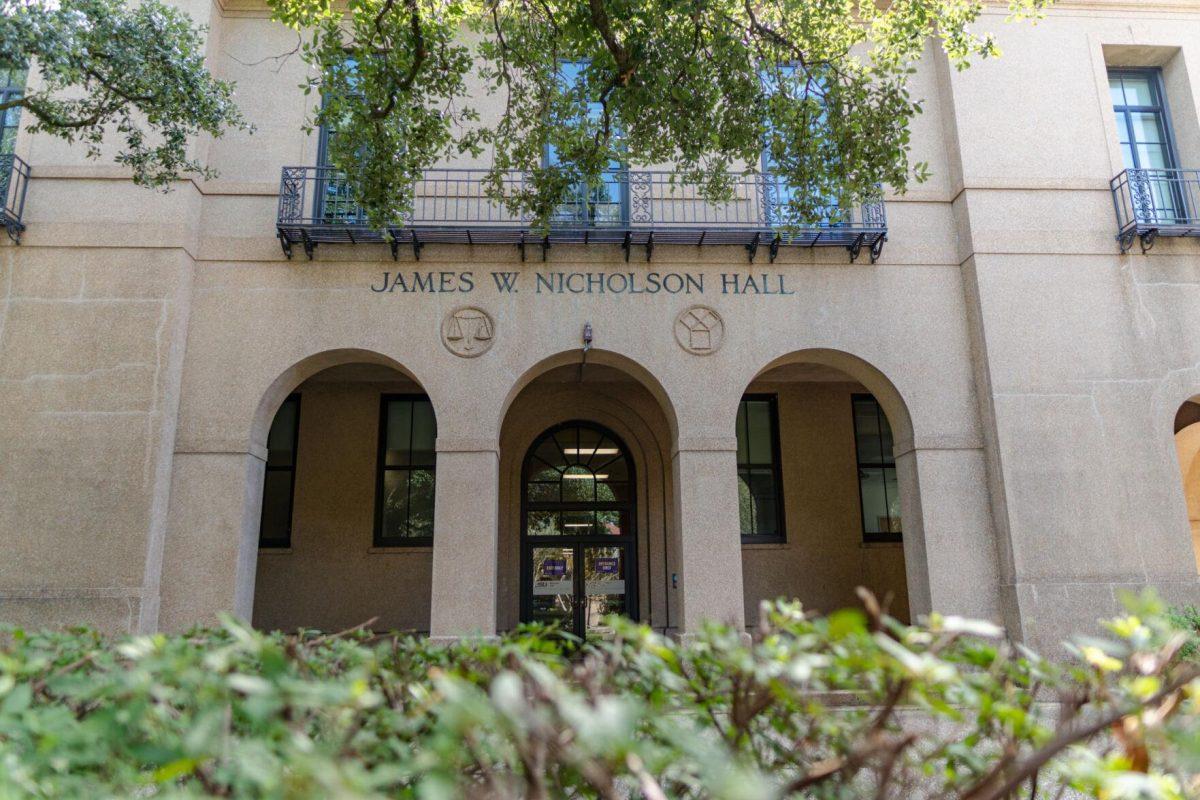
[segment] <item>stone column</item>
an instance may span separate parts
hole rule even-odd
[[[265,454],[241,452],[175,452],[173,467],[170,512],[163,556],[159,629],[176,632],[196,624],[213,625],[222,611],[249,621],[252,617],[265,458]]]
[[[499,455],[496,441],[450,440],[439,437],[437,441],[437,460],[430,634],[433,639],[476,635],[493,636],[496,631],[497,541],[498,529]]]
[[[901,494],[905,566],[908,579],[910,612],[913,618],[935,611],[1002,622],[999,556],[993,533],[983,449],[975,444],[919,442],[917,447],[901,445],[897,447],[897,473]]]
[[[673,455],[676,496],[678,505],[677,560],[679,567],[680,617],[677,630],[685,635],[696,630],[706,620],[732,624],[741,629],[745,624],[737,479],[736,441],[734,437],[681,437]]]

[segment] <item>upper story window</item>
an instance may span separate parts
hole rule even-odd
[[[894,442],[888,419],[873,395],[855,395],[852,399],[857,463],[864,542],[899,542],[902,537],[900,499],[894,454]]]
[[[1109,69],[1110,91],[1116,117],[1119,138],[1125,167],[1131,169],[1175,169],[1178,165],[1172,141],[1170,121],[1163,88],[1161,69]]]
[[[768,223],[773,227],[782,225],[789,221],[788,207],[798,192],[777,171],[778,164],[772,147],[772,138],[769,132],[763,143],[761,162],[765,190],[764,203]],[[781,65],[775,75],[765,70],[761,74],[761,79],[768,94],[777,95],[781,92],[794,92],[798,100],[802,95],[790,82],[796,78],[797,69],[796,65]],[[826,198],[823,207],[823,225],[838,225],[839,207],[836,198]],[[825,121],[823,86],[819,83],[803,91],[814,93],[821,100],[822,110],[815,123],[823,128]]]
[[[23,68],[0,69],[0,104],[8,103],[20,97],[24,90],[27,78],[27,70]],[[0,154],[10,154],[14,152],[15,142],[19,127],[20,113],[20,106],[0,112]]]
[[[426,395],[384,395],[382,399],[377,474],[375,546],[430,545],[433,537],[436,453],[435,449],[436,423],[431,402]]]
[[[318,172],[314,193],[314,218],[324,223],[337,224],[361,224],[366,222],[366,215],[352,196],[349,184],[340,176],[331,171],[330,148],[331,144],[338,134],[335,126],[325,124],[320,127],[318,143],[317,166],[322,169]],[[344,67],[354,77],[357,73],[357,61],[349,57],[344,63]]]
[[[743,542],[779,542],[784,540],[782,480],[778,424],[777,401],[774,395],[751,395],[744,396],[739,406],[736,423],[738,482],[740,527]]]
[[[1161,70],[1156,68],[1137,69],[1109,69],[1110,88],[1125,169],[1173,170],[1178,167],[1163,84]],[[1187,216],[1184,210],[1184,186],[1178,175],[1160,172],[1147,175],[1147,180],[1140,184],[1144,187],[1145,205],[1137,211],[1140,217],[1168,223]]]
[[[300,396],[294,393],[284,401],[273,420],[268,436],[268,453],[264,480],[260,526],[259,546],[265,548],[286,548],[291,546],[291,535],[300,412]]]
[[[599,184],[594,187],[581,182],[573,186],[569,198],[555,210],[551,223],[562,225],[619,225],[628,221],[628,189],[625,165],[618,161],[611,161],[602,176]],[[559,79],[565,89],[578,86],[583,80],[583,73],[588,65],[587,61],[578,60],[574,61],[561,61],[559,65]],[[546,166],[554,166],[564,163],[554,144],[548,144],[542,159]],[[597,102],[588,102],[585,121],[598,124],[602,114],[602,105]]]

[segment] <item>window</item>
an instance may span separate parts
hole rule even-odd
[[[892,433],[886,416],[873,395],[855,395],[852,400],[858,474],[864,542],[900,542],[902,535],[899,492],[897,480]]]
[[[337,129],[327,124],[321,126],[319,133],[317,164],[317,184],[314,196],[314,218],[321,222],[335,224],[362,224],[366,222],[366,216],[351,194],[349,185],[340,174],[335,174],[329,159],[330,142],[337,136]],[[350,73],[353,85],[357,85],[357,59],[347,58],[340,67]]]
[[[268,452],[263,491],[259,546],[263,548],[287,548],[291,546],[291,532],[300,410],[300,395],[293,394],[284,401],[273,420],[268,436]]]
[[[0,69],[0,103],[8,103],[20,97],[25,87],[27,76],[27,70],[23,68]],[[13,153],[15,141],[19,126],[20,112],[20,107],[12,107],[0,113],[0,155]]]
[[[788,209],[798,191],[776,172],[778,166],[772,143],[773,135],[770,123],[764,140],[761,155],[761,170],[763,175],[764,207],[767,223],[772,227],[782,227],[792,220]],[[760,77],[767,93],[774,96],[786,92],[799,101],[810,92],[821,101],[822,111],[815,122],[816,126],[825,127],[826,115],[824,109],[824,87],[821,81],[814,81],[815,86],[808,83],[809,79],[806,74],[806,86],[801,89],[794,85],[797,77],[797,66],[790,64],[779,65],[777,74],[763,68]],[[835,227],[841,223],[841,212],[836,198],[830,197],[825,199],[822,209],[820,225]]]
[[[1110,90],[1117,118],[1118,132],[1126,168],[1158,168],[1171,169],[1177,166],[1170,134],[1169,121],[1162,86],[1161,71],[1157,69],[1114,69],[1109,71]]]
[[[375,546],[427,545],[432,543],[436,454],[435,450],[436,424],[432,406],[425,395],[384,395],[382,399],[377,476]]]
[[[1124,164],[1127,169],[1176,169],[1177,165],[1160,69],[1110,69],[1109,74],[1110,89]],[[1152,216],[1165,220],[1186,216],[1182,209],[1182,194],[1179,183],[1167,176],[1159,176],[1147,184],[1153,203]]]
[[[780,542],[784,540],[784,531],[777,404],[775,395],[745,395],[740,403],[737,418],[737,457],[740,527],[743,542]]]
[[[567,200],[556,209],[551,220],[551,224],[592,226],[597,225],[623,225],[628,217],[627,182],[625,167],[620,161],[611,161],[598,186],[589,186],[581,182],[573,187]],[[588,61],[564,61],[559,63],[559,78],[565,92],[581,83]],[[549,167],[562,163],[560,156],[552,144],[548,144],[543,157],[543,164]],[[588,102],[587,107],[587,121],[598,124],[601,118],[602,108],[600,103]],[[620,138],[619,129],[613,136]]]

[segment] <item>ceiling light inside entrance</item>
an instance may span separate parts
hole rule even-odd
[[[563,452],[567,455],[617,455],[620,451],[616,448],[597,448],[593,449],[583,448],[565,448]]]
[[[587,480],[606,480],[609,476],[606,474],[598,474],[594,475],[590,474],[564,474],[562,479]]]

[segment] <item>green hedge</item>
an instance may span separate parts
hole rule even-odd
[[[1075,642],[1069,662],[1056,665],[1007,644],[992,624],[935,616],[924,626],[904,626],[879,614],[866,594],[866,609],[813,618],[787,602],[763,607],[764,625],[749,643],[735,630],[715,626],[681,644],[617,619],[613,640],[564,652],[564,639],[550,631],[528,628],[496,641],[437,644],[414,638],[350,634],[262,634],[229,619],[218,629],[108,640],[90,631],[40,632],[9,630],[0,653],[0,797],[475,798],[770,798],[1051,797],[1065,784],[1089,796],[1112,798],[1181,798],[1200,795],[1200,685],[1195,664],[1178,657],[1185,638],[1153,597],[1132,601],[1128,616],[1108,622],[1109,638]]]

